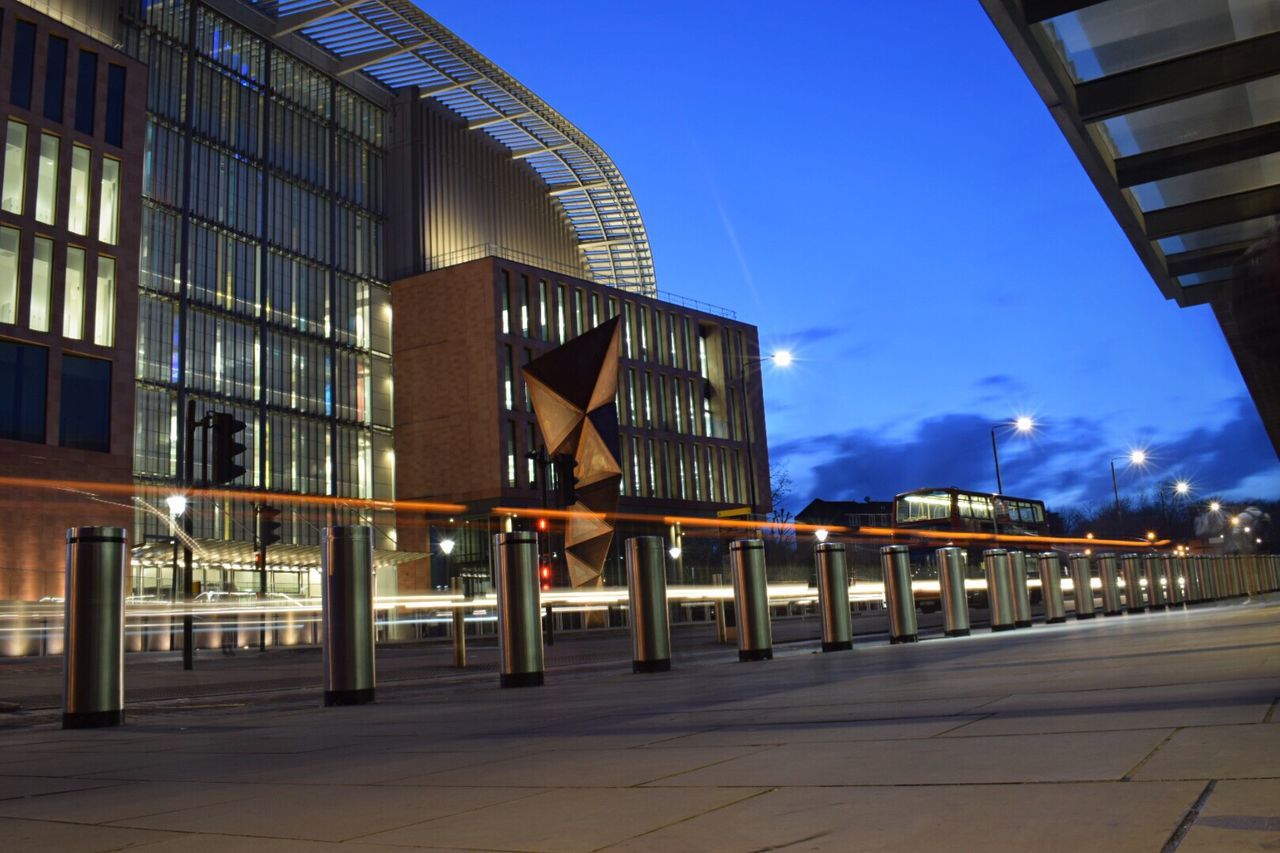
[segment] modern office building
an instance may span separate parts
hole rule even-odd
[[[0,9],[0,109],[5,134],[0,202],[0,461],[0,514],[5,520],[4,544],[0,549],[0,599],[34,599],[62,594],[62,532],[71,525],[92,523],[129,527],[133,520],[128,493],[132,475],[135,326],[147,70],[130,57],[58,21],[5,0]],[[59,480],[58,490],[34,490],[26,480]],[[83,485],[86,480],[107,486],[97,495]]]
[[[468,505],[464,521],[401,512],[399,530],[407,549],[432,552],[430,529],[456,543],[450,566],[466,572],[487,565],[486,521],[494,507],[556,507],[551,469],[543,470],[535,457],[544,447],[520,368],[546,352],[614,317],[621,317],[618,407],[622,477],[619,511],[622,515],[709,516],[737,507],[748,515],[764,515],[771,507],[756,329],[708,306],[662,300],[503,258],[487,257],[393,282],[395,365],[398,387],[413,389],[397,395],[397,483],[402,498],[415,501],[458,501]],[[606,579],[620,581],[619,537],[606,562]],[[674,533],[660,521],[642,532],[670,537]],[[412,583],[421,588],[429,579],[421,573]],[[623,534],[646,525],[622,525]],[[425,564],[405,568],[426,573]]]
[[[273,589],[312,592],[321,526],[348,523],[373,524],[381,591],[415,586],[397,581],[397,564],[423,556],[402,542],[396,526],[397,473],[430,469],[435,446],[404,442],[394,412],[402,407],[423,423],[454,405],[425,391],[413,365],[393,360],[392,280],[416,283],[453,268],[461,282],[489,269],[481,298],[494,300],[497,269],[632,310],[636,318],[676,317],[689,346],[711,344],[704,361],[663,362],[657,337],[674,327],[633,328],[632,345],[653,349],[631,360],[638,388],[679,375],[686,432],[629,426],[642,464],[630,482],[637,498],[674,501],[679,475],[657,462],[664,442],[681,447],[689,505],[768,504],[762,414],[752,440],[729,420],[735,393],[762,412],[754,330],[720,315],[659,302],[653,260],[637,205],[617,167],[595,143],[539,98],[407,0],[29,0],[0,0],[4,13],[0,88],[30,63],[33,101],[4,113],[13,147],[17,125],[27,127],[24,153],[3,160],[7,188],[12,161],[36,184],[43,136],[48,33],[67,41],[66,123],[74,122],[82,44],[100,55],[98,135],[61,137],[63,204],[54,227],[40,221],[32,188],[23,213],[0,212],[19,245],[0,258],[17,294],[31,293],[33,255],[51,240],[56,295],[69,246],[85,252],[85,281],[102,280],[100,257],[114,257],[119,305],[111,360],[116,386],[133,375],[133,388],[113,388],[111,458],[132,464],[69,463],[92,481],[133,479],[137,492],[32,530],[44,550],[7,561],[60,574],[61,550],[48,531],[72,523],[121,523],[121,504],[131,502],[136,594],[164,596],[175,588],[167,497],[184,488],[180,469],[189,449],[197,464],[209,451],[199,428],[187,448],[186,413],[226,412],[244,422],[244,471],[218,497],[197,496],[188,504],[198,585],[250,585],[254,506],[265,503],[282,509],[283,541],[269,552]],[[90,152],[90,197],[97,198],[102,162],[119,162],[119,244],[81,245],[67,215],[82,216],[64,189],[76,183],[80,145]],[[68,362],[52,348],[79,356],[82,350],[32,331],[27,296],[18,295],[8,323],[0,303],[0,339],[23,345],[37,339],[49,352],[47,400],[56,398]],[[446,304],[420,300],[395,311],[396,339],[423,341],[421,329],[459,329],[473,318],[447,316]],[[499,341],[495,302],[473,357],[490,364],[511,345],[516,358],[551,347],[553,338]],[[115,67],[125,68],[123,145],[110,144]],[[0,378],[6,395],[25,389],[26,350],[15,350]],[[507,469],[506,448],[499,442],[485,448],[494,475]],[[52,427],[22,448],[57,446],[63,432]],[[29,25],[36,28],[31,55],[12,48]],[[26,472],[6,453],[0,477]],[[540,304],[559,318],[558,290]],[[526,443],[530,419],[513,411]],[[649,385],[651,418],[660,390]],[[506,381],[495,372],[493,400]],[[41,477],[62,470],[37,463]],[[46,423],[61,411],[49,401]]]
[[[1280,127],[1280,2],[1263,0],[982,0],[982,5],[1022,67],[1162,293],[1182,306],[1211,305],[1275,448],[1280,453]]]

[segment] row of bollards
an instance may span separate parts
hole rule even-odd
[[[63,728],[110,726],[124,722],[124,593],[126,578],[126,531],[120,528],[86,527],[67,531]],[[1280,557],[1259,555],[1232,556],[1072,554],[1068,562],[1076,619],[1093,619],[1097,610],[1093,590],[1095,566],[1103,614],[1133,613],[1280,590]],[[341,526],[323,529],[321,552],[325,706],[370,703],[375,697],[373,543],[371,527]],[[494,553],[498,607],[500,685],[507,687],[542,685],[544,677],[537,537],[532,531],[495,534]],[[634,673],[663,672],[672,667],[663,539],[651,536],[627,539],[624,550],[629,595]],[[730,554],[739,661],[772,659],[772,637],[763,541],[756,538],[731,541]],[[982,553],[992,632],[1031,625],[1027,553],[992,548]],[[848,571],[844,543],[822,542],[814,548],[823,652],[846,650],[852,646]],[[891,544],[880,549],[891,643],[910,643],[919,639],[908,547]],[[965,551],[947,546],[936,551],[945,634],[954,637],[970,634]],[[1062,565],[1056,551],[1030,555],[1038,571],[1047,624],[1065,621]]]

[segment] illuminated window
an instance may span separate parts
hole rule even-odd
[[[639,351],[641,359],[648,359],[649,354],[648,349],[648,309],[644,306],[640,306],[638,314],[638,329]]]
[[[80,340],[83,336],[85,250],[75,247],[68,247],[63,300],[63,337]]]
[[[574,288],[573,293],[573,304],[574,324],[573,335],[581,335],[585,330],[585,324],[583,294],[582,290]]]
[[[99,207],[99,240],[104,243],[115,244],[118,238],[119,201],[120,185],[120,161],[105,156],[102,162],[102,175],[100,184]]]
[[[521,324],[521,334],[526,337],[529,337],[530,319],[530,312],[531,292],[529,278],[525,275],[521,275],[522,285]]]
[[[537,478],[536,461],[534,456],[536,448],[535,441],[535,427],[531,422],[525,425],[526,444],[527,478],[527,487],[534,488],[537,484]]]
[[[514,421],[507,421],[507,428],[506,453],[506,481],[508,487],[516,487],[516,426]]]
[[[538,285],[539,313],[539,335],[540,339],[545,341],[549,340],[548,307],[548,286],[546,280],[539,280]]]
[[[652,497],[657,495],[658,487],[657,472],[655,458],[655,442],[650,438],[647,442],[648,484],[648,495]]]
[[[56,201],[58,189],[58,165],[60,142],[59,137],[42,132],[38,164],[35,218],[44,224],[54,224],[56,213]]]
[[[20,122],[9,120],[6,129],[3,175],[3,188],[0,194],[0,210],[22,215],[24,203],[27,126]]]
[[[0,228],[0,323],[13,324],[17,322],[17,306],[19,290],[18,278],[19,270],[19,245],[20,231],[10,228]]]
[[[562,344],[566,341],[566,286],[562,284],[557,286],[557,318],[558,342]]]
[[[89,214],[89,193],[91,158],[89,149],[80,145],[73,145],[69,186],[68,219],[67,228],[75,234],[86,235]]]
[[[514,373],[512,349],[510,345],[504,345],[504,352],[505,357],[504,364],[504,396],[505,408],[509,411],[514,408],[514,404],[513,373]]]
[[[623,323],[624,353],[625,357],[630,358],[634,358],[632,329],[633,321],[633,311],[632,304],[628,302],[623,304]]]
[[[511,299],[510,276],[506,270],[502,271],[503,280],[501,291],[501,297],[502,301],[501,310],[501,316],[502,330],[503,334],[510,334],[511,330]]]
[[[590,320],[592,329],[600,324],[600,298],[599,294],[592,294],[590,298]]]
[[[688,493],[686,481],[686,475],[685,460],[683,450],[679,445],[674,449],[677,456],[679,491],[679,497],[682,501],[688,499]]]
[[[115,318],[116,312],[116,264],[115,259],[103,256],[98,259],[97,286],[95,300],[94,325],[94,343],[101,346],[109,347],[114,345]]]
[[[53,243],[50,239],[37,237],[34,241],[29,322],[30,327],[33,331],[46,332],[50,330],[52,264]]]
[[[651,402],[652,396],[652,375],[648,372],[644,372],[643,390],[644,426],[649,428],[653,427],[652,406]]]

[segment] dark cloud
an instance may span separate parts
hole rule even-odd
[[[849,331],[847,327],[828,325],[820,325],[800,329],[776,335],[779,339],[800,341],[806,344],[839,336]]]
[[[997,374],[983,377],[977,380],[974,384],[980,387],[1000,388],[1011,389],[1021,387],[1021,383],[1013,377],[1005,374]]]
[[[796,495],[799,506],[812,498],[859,499],[868,495],[881,500],[915,488],[942,486],[995,490],[995,481],[988,416],[955,412],[922,420],[909,438],[896,441],[866,428],[784,442],[771,448],[772,458],[788,466],[801,483],[805,480],[802,469],[814,457],[826,459],[810,468],[811,486],[807,495]],[[1112,447],[1103,420],[1080,417],[1052,422],[1029,438],[999,435],[1002,477],[1007,494],[1044,498],[1052,506],[1101,504],[1112,499],[1111,458],[1125,454],[1127,447]],[[1189,475],[1201,494],[1230,491],[1246,478],[1276,465],[1276,456],[1250,399],[1244,397],[1228,402],[1229,416],[1220,427],[1201,427],[1151,449],[1153,464],[1139,476],[1118,462],[1121,493],[1153,488],[1163,479]]]

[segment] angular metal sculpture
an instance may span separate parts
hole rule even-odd
[[[522,371],[548,454],[569,453],[575,460],[576,493],[565,535],[565,552],[572,587],[602,585],[602,571],[615,530],[610,517],[617,507],[622,475],[618,421],[615,401],[618,387],[620,318],[616,317],[529,362]]]

